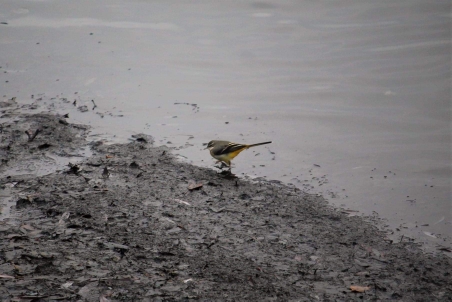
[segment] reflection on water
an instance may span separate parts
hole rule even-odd
[[[24,17],[16,19],[8,25],[15,27],[40,27],[51,28],[74,27],[107,27],[125,29],[146,29],[169,30],[180,30],[179,27],[174,24],[168,23],[150,23],[128,22],[109,22],[102,20],[87,18],[73,18],[55,19],[51,19],[32,17]]]
[[[366,0],[351,4],[344,1],[267,1],[263,2],[241,1],[190,3],[181,1],[177,3],[113,0],[106,4],[87,2],[86,6],[68,1],[34,3],[25,1],[7,2],[0,16],[9,25],[3,25],[0,52],[2,71],[3,93],[26,100],[31,94],[41,92],[50,97],[57,95],[75,99],[80,103],[94,99],[101,110],[123,111],[124,118],[104,117],[73,112],[71,118],[94,125],[97,129],[123,138],[133,133],[145,131],[169,146],[180,147],[177,152],[197,164],[211,166],[209,154],[201,151],[202,143],[218,138],[239,142],[253,143],[272,139],[273,145],[258,151],[248,150],[235,160],[235,172],[292,182],[306,190],[327,195],[332,203],[369,213],[376,211],[389,220],[389,224],[418,239],[443,244],[451,229],[451,84],[451,1],[424,2],[415,0],[388,2]],[[197,104],[199,111],[175,103]],[[408,223],[414,226],[403,230]]]

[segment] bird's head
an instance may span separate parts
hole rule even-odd
[[[206,148],[204,149],[208,149],[211,150],[215,145],[215,141],[213,140],[208,143]]]

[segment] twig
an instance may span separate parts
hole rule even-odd
[[[32,142],[41,131],[42,130],[38,128],[38,130],[37,128],[35,132],[32,136],[31,133],[30,134],[29,130],[25,131],[26,135],[27,133],[28,138],[28,142]]]

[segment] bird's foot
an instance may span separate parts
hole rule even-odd
[[[221,170],[226,167],[228,167],[230,171],[230,167],[223,162],[222,161],[218,161],[214,164],[221,163],[221,165],[219,166],[214,166],[217,168]]]
[[[238,177],[234,174],[233,174],[231,170],[224,170],[222,171],[221,171],[220,175],[224,176],[224,178],[229,179],[235,179]]]

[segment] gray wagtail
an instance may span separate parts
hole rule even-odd
[[[206,148],[210,150],[211,156],[216,159],[220,162],[223,162],[229,166],[229,170],[231,170],[231,160],[237,156],[241,152],[249,148],[257,146],[271,143],[271,141],[254,144],[249,145],[243,144],[234,143],[227,141],[215,140],[211,140],[208,144]]]

